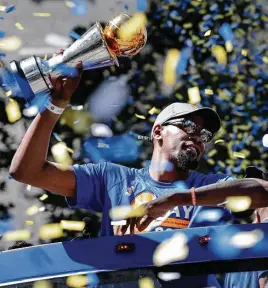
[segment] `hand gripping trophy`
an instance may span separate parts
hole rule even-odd
[[[61,54],[54,57],[48,60],[44,60],[39,57],[33,56],[19,62],[13,61],[9,64],[19,86],[23,93],[25,98],[30,101],[35,97],[44,96],[48,96],[53,88],[49,75],[54,76],[68,72],[69,77],[76,71],[75,65],[79,61],[83,61],[83,70],[86,70],[115,65],[119,66],[117,56],[121,56],[125,57],[137,54],[144,46],[147,40],[147,33],[144,24],[134,31],[136,33],[131,33],[130,37],[124,38],[120,38],[120,30],[123,25],[127,24],[131,17],[125,13],[120,15],[111,20],[104,30],[98,22],[89,29],[83,35]]]

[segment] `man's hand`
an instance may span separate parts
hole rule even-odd
[[[130,230],[130,234],[133,235],[136,228],[140,233],[147,228],[155,219],[164,215],[170,210],[174,208],[177,205],[174,205],[174,198],[173,200],[174,193],[173,193],[151,201],[147,203],[141,205],[132,211],[127,215],[127,221],[126,225],[120,226],[118,230],[118,235],[122,236],[126,234],[128,227]]]
[[[53,90],[51,94],[52,102],[55,105],[61,108],[65,108],[68,105],[73,94],[77,88],[80,82],[83,70],[83,65],[81,61],[77,63],[76,67],[77,71],[78,72],[73,75],[68,76],[68,77],[60,75],[56,76],[57,77],[50,76],[50,80],[53,86]]]

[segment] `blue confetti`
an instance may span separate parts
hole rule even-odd
[[[87,15],[88,7],[88,3],[84,0],[75,0],[73,1],[75,5],[74,6],[72,9],[73,14],[75,14],[77,16],[85,16]]]
[[[7,13],[9,13],[15,10],[16,10],[16,6],[9,6],[11,7],[7,7],[5,11]]]
[[[147,0],[137,0],[137,10],[141,12],[145,12],[147,8]]]
[[[227,41],[231,41],[232,43],[234,36],[233,32],[229,24],[227,23],[223,23],[219,29],[219,33],[225,41],[225,42]]]
[[[81,35],[80,35],[74,31],[71,31],[71,33],[70,31],[68,35],[72,38],[76,40],[80,39],[81,37]]]
[[[188,62],[190,57],[192,53],[192,49],[190,48],[185,48],[181,50],[180,56],[176,69],[176,73],[179,75],[185,73],[186,73],[187,69]]]
[[[0,38],[4,38],[6,34],[4,31],[0,31]]]

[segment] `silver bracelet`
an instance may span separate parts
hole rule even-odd
[[[51,103],[49,99],[46,103],[46,105],[45,105],[48,110],[55,114],[58,114],[59,115],[63,113],[65,109],[63,108],[58,107]]]

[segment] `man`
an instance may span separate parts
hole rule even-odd
[[[145,231],[162,231],[168,229],[175,229],[186,228],[196,215],[197,206],[214,206],[225,201],[227,196],[241,196],[248,195],[252,198],[251,209],[268,205],[268,182],[258,179],[250,179],[234,180],[230,176],[213,174],[209,175],[194,172],[205,150],[205,145],[212,140],[214,135],[220,128],[220,120],[218,114],[210,108],[199,109],[192,105],[184,103],[174,103],[163,110],[158,116],[153,127],[151,134],[154,148],[150,166],[142,169],[136,169],[110,163],[78,165],[66,167],[46,160],[50,137],[55,124],[69,101],[79,82],[79,77],[64,79],[60,77],[52,79],[54,90],[46,109],[37,115],[25,135],[11,163],[10,172],[11,176],[18,181],[50,191],[65,196],[70,207],[81,208],[102,212],[103,218],[101,229],[101,236],[130,233]],[[141,206],[146,210],[145,217],[132,217],[127,220],[127,224],[114,230],[109,215],[110,208],[123,205]],[[198,285],[209,286],[217,285],[215,281],[209,283],[200,276]],[[82,64],[78,63],[77,67],[81,72]]]

